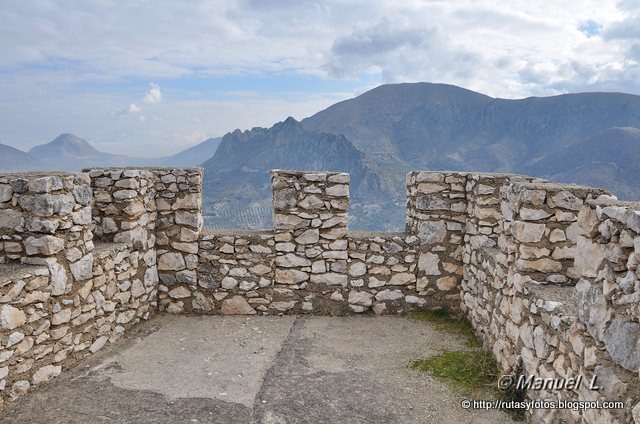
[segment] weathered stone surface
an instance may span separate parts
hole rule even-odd
[[[89,348],[90,352],[94,353],[102,349],[106,344],[109,339],[107,336],[101,336],[94,341]]]
[[[439,263],[439,259],[438,255],[430,252],[421,253],[418,261],[418,269],[422,270],[427,275],[441,275],[441,272],[438,267]]]
[[[541,205],[545,202],[546,196],[546,191],[537,189],[527,189],[522,191],[520,195],[523,201],[535,205]]]
[[[23,214],[18,211],[11,209],[3,209],[0,214],[0,229],[9,229],[13,230],[18,226],[22,225],[23,219]]]
[[[413,283],[415,283],[416,279],[415,274],[411,273],[399,273],[392,275],[392,276],[388,283],[390,285],[405,285]]]
[[[363,291],[350,290],[348,297],[348,303],[353,305],[357,305],[367,307],[371,306],[373,302],[373,294]]]
[[[131,199],[135,198],[137,196],[137,192],[134,190],[119,190],[112,193],[112,196],[116,199],[120,200]]]
[[[375,295],[375,299],[379,301],[391,301],[401,299],[404,297],[402,291],[398,290],[391,290],[387,289],[380,292]]]
[[[541,258],[543,259],[531,260],[518,260],[517,265],[517,269],[521,271],[542,272],[544,273],[559,272],[562,270],[562,265],[560,262],[547,258]]]
[[[29,181],[29,190],[36,193],[45,193],[64,189],[63,188],[63,184],[61,179],[57,176],[47,176],[45,177],[37,178]]]
[[[187,287],[183,286],[177,286],[170,290],[168,294],[172,298],[177,299],[181,299],[191,297],[191,292]]]
[[[519,210],[520,218],[525,221],[534,221],[541,220],[547,218],[553,214],[541,209],[531,209],[524,207]]]
[[[573,299],[575,304],[577,315],[586,326],[588,331],[595,340],[604,341],[604,333],[607,320],[609,313],[607,310],[607,303],[601,288],[593,286],[586,279],[581,279],[576,285],[574,289]]]
[[[271,304],[271,308],[278,310],[280,312],[285,312],[291,309],[295,306],[296,302],[294,301],[276,301]]]
[[[420,238],[425,244],[430,245],[444,242],[447,232],[446,222],[441,221],[428,221],[421,223],[418,234]]]
[[[87,206],[91,204],[92,191],[90,186],[87,185],[75,186],[73,193],[77,203],[83,206]]]
[[[413,304],[415,305],[422,306],[427,302],[424,298],[412,295],[409,295],[405,296],[405,302],[409,304]]]
[[[640,369],[640,324],[636,322],[625,321],[623,317],[616,315],[606,331],[604,339],[605,343],[605,347],[615,362],[627,369],[637,373]]]
[[[51,321],[52,325],[58,325],[69,322],[71,318],[72,310],[69,308],[61,310],[57,313],[53,314]]]
[[[416,205],[417,209],[426,211],[435,210],[449,210],[449,206],[447,202],[438,195],[427,195],[421,194],[416,197]]]
[[[298,204],[301,208],[309,210],[315,210],[324,207],[324,202],[314,195],[310,195],[306,197],[300,202]]]
[[[294,188],[284,188],[286,189],[274,190],[273,197],[273,204],[275,209],[286,209],[291,208],[295,206],[296,202],[295,194],[296,192]]]
[[[583,201],[575,196],[574,194],[568,191],[564,190],[557,193],[550,198],[548,202],[551,207],[556,207],[573,210],[580,210],[583,203]]]
[[[539,224],[527,222],[520,221],[516,221],[514,225],[514,237],[519,241],[525,243],[532,243],[539,242],[542,238],[544,234],[546,228],[544,224]]]
[[[93,273],[93,263],[94,259],[92,254],[88,254],[76,262],[70,264],[70,269],[76,281],[83,281],[88,279],[92,277]]]
[[[173,252],[169,252],[161,255],[158,260],[158,269],[162,271],[167,270],[171,270],[175,271],[185,269],[186,267],[184,258],[182,254]]]
[[[46,365],[46,366],[39,368],[33,375],[31,383],[34,385],[40,384],[50,380],[51,379],[60,375],[62,368],[58,365]]]
[[[346,274],[328,272],[323,274],[312,274],[310,281],[315,284],[338,285],[347,286],[348,278]]]
[[[12,330],[26,323],[26,317],[25,313],[21,310],[13,306],[9,305],[3,305],[0,309],[0,324],[4,330],[5,329]]]
[[[235,278],[227,276],[222,279],[221,284],[222,288],[226,290],[231,290],[235,289],[238,285],[238,281]]]
[[[200,194],[194,193],[189,193],[182,196],[183,197],[178,197],[173,204],[172,207],[173,210],[180,209],[184,209],[195,210],[201,208],[201,198]]]
[[[617,255],[619,253],[614,251],[615,248],[612,247],[608,249],[606,245],[591,242],[591,241],[583,237],[579,237],[575,253],[574,268],[578,271],[581,276],[588,277],[596,277],[602,263],[607,256]]]
[[[58,220],[52,219],[48,219],[36,217],[27,217],[25,220],[25,225],[28,231],[50,234],[53,234],[58,228],[60,224]]]
[[[298,284],[308,280],[310,275],[308,273],[293,269],[284,270],[276,269],[275,274],[275,282],[282,284]]]
[[[68,278],[65,268],[60,264],[54,261],[47,263],[49,271],[51,275],[51,284],[52,288],[51,295],[56,296],[64,294],[66,290],[66,286]]]
[[[438,278],[436,281],[436,285],[439,290],[443,291],[447,291],[455,289],[458,285],[458,278],[454,276],[446,276],[444,277]]]
[[[202,216],[200,213],[194,212],[180,211],[175,212],[175,220],[176,224],[183,225],[199,230],[202,228],[203,222]]]
[[[349,275],[353,277],[358,277],[366,274],[367,268],[365,263],[361,262],[355,262],[350,265],[349,270]]]
[[[317,229],[310,229],[305,231],[294,240],[299,244],[310,244],[317,243],[319,240],[319,230]]]
[[[6,184],[0,184],[0,202],[7,202],[11,200],[13,196],[13,189],[10,185]]]
[[[331,294],[330,299],[334,301],[342,302],[344,299],[344,297],[340,291],[336,291]]]
[[[428,183],[420,183],[417,185],[417,189],[419,193],[428,194],[430,194],[442,191],[446,189],[446,186],[440,184]]]
[[[102,229],[103,233],[108,234],[114,233],[118,230],[118,226],[117,225],[113,219],[109,217],[107,217],[102,220]]]
[[[550,243],[554,243],[567,240],[564,231],[560,229],[553,229],[550,233],[549,238]]]
[[[594,375],[596,376],[598,385],[601,389],[602,393],[608,398],[618,398],[624,396],[628,388],[628,384],[623,383],[618,377],[612,367],[599,365],[594,368]]]
[[[256,310],[251,307],[244,297],[237,295],[231,298],[224,301],[220,309],[220,312],[225,315],[252,315],[256,314]]]
[[[311,261],[306,258],[300,257],[292,253],[287,254],[282,256],[276,256],[276,265],[282,267],[289,268],[300,267],[311,266]]]
[[[268,273],[272,271],[272,268],[266,265],[262,264],[258,264],[248,270],[253,274],[258,275],[263,275]]]
[[[63,250],[65,246],[64,240],[51,235],[47,235],[39,238],[33,237],[29,237],[25,242],[25,248],[27,255],[36,255],[38,254],[48,256],[53,255]]]
[[[193,243],[173,242],[172,241],[171,246],[171,247],[177,250],[188,253],[192,253],[194,254],[198,253],[198,244],[194,242]]]
[[[349,186],[345,184],[339,184],[330,187],[326,189],[326,191],[327,195],[332,196],[348,196],[349,194]]]

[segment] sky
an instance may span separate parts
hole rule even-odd
[[[335,103],[358,95],[381,84],[420,81],[454,84],[495,97],[518,98],[588,91],[615,91],[640,94],[640,0],[430,0],[342,0],[320,1],[296,0],[183,0],[57,0],[0,0],[0,142],[24,150],[51,140],[61,133],[71,132],[106,152],[148,157],[168,155],[238,128],[268,127],[291,116],[300,120]]]

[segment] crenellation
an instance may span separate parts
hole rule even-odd
[[[185,307],[185,300],[198,287],[199,239],[203,227],[202,206],[202,168],[175,169],[171,168],[154,168],[150,170],[154,176],[155,201],[158,213],[155,234],[158,266],[159,288],[159,309],[174,312],[182,312]]]
[[[365,233],[348,231],[349,179],[348,173],[274,170],[271,175],[273,192],[273,229],[268,231],[204,230],[202,222],[202,169],[161,169],[99,168],[76,174],[0,174],[0,403],[12,402],[62,372],[65,368],[113,342],[136,323],[158,311],[173,313],[266,315],[289,314],[403,314],[413,310],[447,309],[470,320],[485,347],[492,352],[504,373],[515,373],[521,364],[526,374],[544,378],[596,377],[603,390],[531,390],[526,393],[530,400],[624,400],[625,410],[536,410],[527,417],[533,421],[632,422],[631,408],[640,409],[640,204],[618,201],[604,190],[548,182],[523,175],[421,171],[407,175],[406,231],[401,233]]]

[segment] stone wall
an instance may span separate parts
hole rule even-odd
[[[199,237],[203,226],[202,209],[202,169],[198,168],[179,169],[161,168],[152,169],[155,176],[156,205],[158,213],[158,218],[156,226],[156,237],[158,264],[158,270],[160,281],[159,289],[160,293],[159,298],[160,306],[163,311],[168,306],[170,299],[168,293],[184,292],[184,287],[196,287],[198,280],[196,272],[199,260]]]
[[[407,184],[406,233],[418,235],[420,242],[418,266],[416,274],[418,290],[425,296],[430,306],[450,307],[454,310],[458,310],[459,296],[459,288],[462,278],[462,252],[467,203],[465,197],[466,174],[446,173],[412,172],[407,175]]]
[[[364,312],[370,310],[377,314],[401,314],[413,309],[422,309],[427,305],[427,301],[433,293],[429,293],[416,277],[420,243],[418,237],[414,235],[401,233],[363,233],[349,233],[349,264],[348,268],[350,288],[347,299],[351,310],[355,312]]]
[[[259,232],[227,231],[204,231],[199,234],[197,284],[180,283],[169,287],[160,296],[161,305],[171,312],[226,313],[258,314],[305,313],[340,315],[372,311],[376,313],[400,313],[427,306],[427,297],[436,298],[423,287],[418,288],[417,272],[419,240],[415,235],[400,233],[352,233],[348,232],[349,176],[343,173],[286,171],[277,170],[272,172],[274,211],[274,230]]]
[[[600,189],[552,184],[526,176],[447,172],[412,172],[407,177],[407,224],[405,233],[356,233],[348,231],[349,175],[330,172],[272,171],[274,222],[272,231],[211,231],[202,229],[202,169],[125,169],[103,168],[76,174],[36,175],[0,175],[0,401],[12,401],[60,372],[63,368],[96,351],[154,312],[214,314],[401,314],[411,310],[445,308],[469,319],[487,348],[491,349],[504,373],[521,373],[543,378],[596,377],[603,390],[588,390],[586,383],[576,390],[528,390],[527,397],[534,400],[622,400],[627,406],[622,410],[534,410],[532,421],[632,422],[632,407],[640,423],[640,306],[640,204],[619,202]]]
[[[31,174],[27,175],[0,175],[0,235],[2,242],[0,249],[0,263],[26,263],[46,265],[50,271],[54,295],[60,295],[69,291],[74,280],[84,280],[90,275],[92,263],[93,237],[90,226],[91,222],[91,203],[92,199],[88,176],[68,174],[48,175]]]
[[[616,201],[601,190],[584,187],[517,180],[508,177],[498,188],[501,214],[496,216],[497,242],[472,243],[472,237],[465,236],[464,272],[461,294],[463,313],[470,319],[487,348],[491,349],[505,373],[531,375],[542,378],[583,378],[584,383],[576,390],[528,390],[527,397],[532,400],[563,401],[623,401],[627,407],[623,410],[589,409],[583,411],[535,409],[531,418],[533,422],[555,422],[563,419],[567,422],[632,422],[631,409],[638,403],[640,390],[637,359],[640,348],[638,341],[638,277],[633,266],[637,259],[634,252],[634,241],[637,233],[628,227],[640,209]],[[631,295],[624,308],[617,299],[625,290],[616,293],[602,288],[623,280],[627,282],[626,293]],[[619,213],[616,221],[602,212],[601,203],[606,205]],[[594,375],[602,390],[590,390],[588,386]]]
[[[148,318],[156,305],[157,279],[145,278],[156,254],[143,256],[130,238],[127,243],[107,243],[93,240],[93,229],[97,227],[92,215],[92,198],[90,174],[0,175],[2,199],[0,214],[2,241],[2,263],[0,267],[0,410],[6,401],[12,401],[26,394],[34,387],[60,374],[62,369],[99,350],[107,343],[113,341],[139,320]],[[119,209],[105,212],[119,217],[124,211]],[[113,236],[129,229],[119,225]]]

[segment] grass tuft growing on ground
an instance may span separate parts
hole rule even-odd
[[[491,353],[485,351],[480,348],[476,348],[468,351],[455,351],[447,350],[437,355],[424,359],[416,361],[411,364],[412,368],[429,372],[435,377],[447,381],[453,386],[466,394],[470,395],[480,389],[491,389],[495,388],[498,375],[498,368],[496,362]]]
[[[501,391],[497,385],[498,379],[501,374],[497,363],[491,352],[484,350],[481,342],[477,337],[471,323],[465,319],[461,320],[451,316],[445,309],[431,312],[412,312],[409,318],[427,322],[439,331],[450,334],[458,334],[466,340],[467,348],[463,350],[444,350],[440,353],[431,357],[415,361],[409,367],[428,372],[436,378],[447,382],[454,388],[469,396],[476,394],[492,394],[496,399],[513,400],[522,400],[523,394]],[[524,411],[515,409],[504,411],[518,421],[524,418]]]

